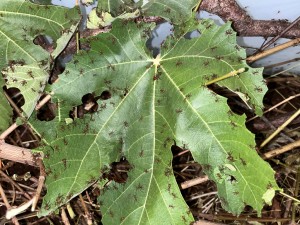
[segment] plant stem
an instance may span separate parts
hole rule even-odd
[[[217,78],[210,81],[205,84],[206,86],[209,85],[210,85],[219,81],[226,79],[230,77],[232,77],[241,73],[245,72],[246,69],[244,68],[240,68],[240,69],[229,72],[229,73]]]
[[[202,2],[202,0],[199,0],[198,4],[196,6],[193,11],[193,12],[197,12],[199,9]]]

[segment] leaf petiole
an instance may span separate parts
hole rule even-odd
[[[232,77],[241,73],[245,72],[247,70],[244,68],[240,68],[240,69],[229,72],[229,73],[217,78],[210,81],[204,84],[207,85],[205,86],[210,85],[219,81],[226,79],[230,77]]]

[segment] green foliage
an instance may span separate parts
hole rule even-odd
[[[48,60],[49,54],[39,46],[35,45],[33,42],[34,38],[39,35],[49,35],[54,41],[61,36],[63,30],[70,27],[72,23],[78,21],[79,17],[77,9],[73,9],[71,10],[60,7],[35,5],[24,0],[4,0],[0,2],[0,14],[1,18],[0,23],[0,36],[1,40],[0,47],[0,67],[2,68],[8,64],[11,59],[17,62],[22,62],[22,64],[43,63],[43,60]]]
[[[191,17],[191,9],[197,4],[198,0],[187,0],[183,1],[179,0],[175,0],[171,1],[167,0],[155,1],[157,0],[150,0],[145,2],[141,0],[137,2],[130,0],[123,1],[115,0],[98,0],[98,7],[91,12],[87,24],[88,28],[93,29],[110,25],[116,18],[123,19],[134,18],[140,15],[151,16],[159,16],[171,21],[174,24],[181,24]]]
[[[79,19],[79,14],[77,9],[70,10],[61,7],[49,6],[39,6],[23,0],[4,0],[0,2],[0,14],[1,18],[0,23],[0,67],[4,76],[7,80],[6,84],[8,88],[14,87],[19,89],[25,100],[25,104],[22,108],[25,117],[29,117],[34,109],[36,103],[41,95],[49,76],[48,72],[50,59],[50,54],[45,50],[39,46],[33,43],[34,39],[39,35],[49,35],[55,42],[64,33],[70,33],[69,29],[73,23],[77,23]],[[0,123],[0,128],[5,129],[8,125]],[[54,58],[60,53],[56,49]],[[1,102],[1,107],[9,109],[2,104],[6,104]],[[64,39],[64,46],[69,42]],[[60,48],[60,51],[64,50]],[[58,41],[58,46],[60,46]]]
[[[5,96],[1,90],[0,92],[0,127],[0,133],[2,133],[5,129],[9,127],[11,120],[12,115],[12,111],[10,106]],[[1,78],[0,80],[0,87],[3,87],[4,83],[4,82]]]
[[[47,89],[55,93],[53,99],[58,104],[57,115],[53,121],[43,122],[33,118],[29,121],[32,127],[41,137],[44,143],[40,150],[44,151],[45,158],[47,194],[44,198],[43,205],[39,215],[47,215],[79,194],[96,181],[110,165],[124,157],[128,160],[131,166],[126,183],[122,184],[111,182],[100,197],[103,224],[123,223],[128,224],[189,224],[194,220],[181,194],[172,171],[172,155],[170,149],[174,142],[190,150],[195,160],[200,163],[211,180],[215,181],[218,189],[218,195],[225,209],[235,214],[239,214],[246,204],[252,206],[259,214],[265,201],[269,203],[278,187],[274,179],[274,171],[256,154],[254,136],[245,127],[245,116],[239,116],[232,113],[225,99],[207,88],[206,83],[229,73],[241,69],[247,71],[216,83],[240,95],[247,105],[260,114],[262,110],[262,99],[266,89],[261,73],[263,69],[254,69],[248,66],[245,61],[246,53],[236,43],[236,36],[229,23],[221,27],[208,20],[196,21],[192,19],[188,20],[192,8],[197,1],[186,1],[183,6],[181,1],[150,1],[143,6],[141,1],[135,5],[131,1],[99,1],[100,12],[107,11],[115,17],[120,16],[123,12],[130,13],[139,8],[144,15],[157,15],[166,17],[180,25],[175,27],[175,34],[162,45],[161,54],[154,58],[145,45],[155,25],[117,19],[113,22],[111,31],[81,40],[90,46],[90,50],[79,52],[67,66],[65,71],[54,85],[49,85]],[[6,20],[12,23],[18,20],[15,41],[11,43],[3,36],[7,45],[14,44],[10,49],[0,43],[0,52],[8,52],[4,66],[11,60],[22,61],[15,64],[13,68],[7,67],[4,72],[9,87],[16,87],[20,89],[25,99],[24,112],[29,116],[47,80],[48,76],[42,62],[49,59],[49,55],[39,47],[20,39],[24,33],[31,43],[37,33],[47,34],[57,40],[63,29],[70,29],[70,34],[65,34],[57,43],[58,47],[52,57],[57,57],[70,38],[76,27],[70,26],[78,22],[76,10],[69,10],[56,7],[45,9],[23,1],[14,1],[14,5],[22,4],[20,8],[14,7],[7,0],[0,3],[0,12],[16,16]],[[109,93],[110,99],[97,98],[98,111],[70,122],[69,112],[73,107],[82,103],[82,97],[89,93],[98,98],[104,92]],[[186,39],[186,33],[196,29],[201,33],[200,38]],[[6,126],[8,114],[0,116],[0,125]],[[4,33],[15,35],[14,30],[0,27]],[[7,110],[8,106],[7,102],[1,102],[0,108]],[[35,32],[31,28],[35,20],[39,32]]]
[[[158,16],[163,17],[170,20],[174,23],[177,23],[185,21],[191,17],[191,9],[197,4],[198,0],[187,0],[183,1],[179,0],[174,0],[170,1],[166,0],[157,1],[155,0],[143,1],[141,0],[137,2],[130,0],[118,1],[120,0],[99,0],[97,10],[99,12],[105,11],[110,13],[113,17],[117,17],[125,13],[131,13],[139,9],[142,14],[145,15]]]
[[[244,50],[236,47],[235,36],[228,23],[220,28],[208,21],[203,21],[197,25],[202,34],[200,38],[188,40],[183,37],[173,39],[164,46],[161,55],[154,59],[144,45],[153,26],[148,24],[138,25],[132,22],[118,21],[114,22],[111,32],[99,35],[86,40],[92,48],[87,52],[81,52],[67,67],[67,72],[61,75],[59,81],[52,88],[59,103],[59,116],[51,123],[32,122],[33,126],[42,134],[47,143],[45,154],[50,156],[45,161],[46,166],[50,172],[47,181],[48,193],[45,199],[48,208],[42,210],[41,215],[46,214],[87,188],[111,162],[117,161],[124,156],[132,165],[126,185],[115,184],[101,196],[103,221],[110,225],[111,217],[124,218],[130,224],[157,223],[159,212],[164,213],[166,221],[181,221],[187,209],[181,197],[172,172],[170,147],[174,140],[178,143],[184,143],[191,151],[196,161],[203,165],[210,178],[215,181],[218,187],[218,193],[224,208],[236,214],[240,213],[246,203],[260,212],[264,202],[262,196],[269,188],[276,187],[273,170],[256,154],[254,137],[244,126],[245,117],[234,115],[226,104],[226,99],[215,94],[204,85],[207,81],[243,67],[248,69],[246,73],[227,79],[228,87],[242,91],[248,86],[249,104],[261,109],[261,100],[264,93],[256,93],[250,87],[257,86],[264,90],[260,69],[253,70],[240,58],[245,56]],[[112,97],[107,100],[98,100],[100,108],[96,114],[86,116],[83,120],[77,119],[69,126],[65,121],[72,106],[81,104],[81,97],[89,92],[98,97],[104,91],[110,92]],[[132,204],[124,209],[122,206],[127,199],[133,199]],[[57,129],[51,133],[45,133],[51,127]]]

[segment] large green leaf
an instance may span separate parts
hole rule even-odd
[[[235,36],[229,24],[219,27],[208,21],[202,21],[197,27],[201,33],[201,37],[189,40],[182,37],[171,39],[164,47],[160,56],[154,59],[145,47],[149,31],[154,26],[137,24],[130,22],[125,23],[117,20],[113,25],[112,31],[87,40],[91,47],[88,52],[82,52],[69,64],[57,83],[52,87],[58,102],[58,115],[54,121],[48,122],[31,121],[35,130],[40,133],[45,142],[45,163],[48,174],[46,183],[48,189],[41,215],[46,215],[84,190],[101,175],[105,167],[124,156],[132,166],[127,182],[123,185],[112,182],[101,197],[103,224],[115,224],[115,220],[127,224],[189,224],[192,219],[182,198],[172,172],[170,147],[175,142],[184,144],[192,152],[194,159],[202,165],[210,178],[216,182],[219,197],[225,209],[236,214],[240,213],[245,205],[250,205],[259,213],[264,203],[263,196],[269,189],[277,188],[274,178],[274,173],[270,166],[259,157],[255,150],[254,136],[245,127],[245,117],[234,115],[226,104],[226,99],[217,95],[204,85],[207,81],[241,68],[249,69],[244,73],[220,82],[234,90],[245,91],[250,99],[248,103],[260,109],[263,94],[249,87],[258,87],[265,91],[260,70],[253,74],[253,70],[240,58],[245,56],[245,51],[236,47]],[[98,96],[105,91],[110,92],[112,98],[105,100],[98,100],[99,109],[95,114],[86,116],[82,119],[77,119],[71,124],[66,123],[69,111],[73,106],[81,104],[81,97],[89,92]]]
[[[41,94],[49,75],[48,73],[50,57],[50,53],[32,42],[38,35],[47,35],[51,37],[55,43],[64,32],[68,39],[63,39],[64,42],[68,42],[73,31],[69,29],[72,24],[76,24],[80,20],[78,9],[74,9],[70,10],[65,8],[54,6],[36,5],[23,0],[4,0],[0,2],[0,55],[0,66],[7,80],[6,84],[8,88],[14,87],[19,88],[25,100],[25,104],[22,108],[25,116],[29,118]],[[52,58],[57,56],[62,50],[60,46],[65,46],[61,41],[57,43],[60,52],[56,49],[55,54]],[[6,128],[0,125],[2,129]]]

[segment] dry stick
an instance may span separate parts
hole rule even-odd
[[[15,123],[12,125],[0,135],[0,158],[1,158],[17,162],[34,166],[37,166],[35,158],[36,158],[29,149],[7,144],[4,141],[5,138],[18,127],[17,123]],[[50,95],[45,96],[41,101],[36,107],[37,110],[43,106],[46,102],[50,100],[51,96],[51,92]],[[33,136],[37,139],[35,134],[30,130]],[[18,112],[18,107],[16,106],[15,110]],[[7,97],[10,102],[11,100],[8,95]],[[18,113],[18,115],[22,117],[22,115]],[[14,102],[10,103],[14,105]]]
[[[300,109],[298,109],[292,116],[275,131],[260,145],[260,148],[264,147],[267,143],[271,140],[279,133],[291,122],[299,115],[300,115]]]
[[[51,92],[51,93],[47,95],[36,105],[35,110],[38,110],[49,101],[54,93],[55,92]]]
[[[289,195],[284,193],[285,192],[280,191],[282,192],[279,192],[279,194],[293,200],[297,203],[299,204],[300,202],[300,200]]]
[[[22,213],[28,208],[31,206],[34,200],[35,199],[32,199],[23,204],[18,207],[14,208],[8,209],[6,213],[6,219],[10,219]]]
[[[286,145],[280,148],[276,149],[275,149],[264,154],[262,158],[264,159],[268,159],[281,154],[288,151],[292,150],[297,147],[300,147],[300,139],[292,143]]]
[[[70,203],[67,203],[67,210],[69,215],[71,219],[74,219],[76,215],[75,215],[74,211],[71,206]]]
[[[262,46],[261,49],[262,50],[266,49],[268,47],[273,43],[277,41],[280,37],[288,31],[295,25],[300,21],[300,16],[295,20],[285,29],[279,34],[275,37],[273,38]]]
[[[248,57],[247,60],[248,63],[251,63],[257,60],[272,54],[287,48],[293,46],[294,46],[300,43],[300,38],[299,38],[292,40],[285,43],[277,46],[273,48],[266,50],[255,55]]]
[[[295,187],[294,196],[298,196],[299,191],[300,177],[300,169],[298,168],[296,179]],[[296,224],[295,221],[296,208],[298,204],[299,203],[294,202],[292,208],[292,219],[291,224]]]
[[[189,180],[182,183],[181,184],[181,189],[186,189],[190,187],[195,186],[195,185],[203,183],[209,180],[208,176],[203,176],[205,177],[198,177],[194,179]]]
[[[45,169],[43,163],[41,159],[38,159],[37,162],[38,166],[39,164],[40,169],[40,173],[39,177],[38,186],[36,192],[36,193],[33,199],[35,200],[33,201],[31,211],[34,211],[36,207],[38,201],[44,184],[46,173],[45,174]]]
[[[289,98],[285,99],[277,104],[273,106],[267,110],[266,110],[262,113],[264,114],[271,111],[281,105],[295,98],[300,96],[300,94],[296,94],[298,95],[290,96]],[[251,118],[246,121],[246,123],[249,122],[254,119],[259,117],[260,116],[255,116]]]
[[[88,225],[92,225],[93,224],[92,220],[91,215],[88,210],[86,205],[82,196],[82,194],[80,194],[79,197],[85,213],[85,217],[87,221],[87,223]]]
[[[64,208],[62,208],[61,211],[61,215],[63,224],[67,225],[71,225],[70,224],[69,220],[67,216]]]
[[[6,130],[0,135],[0,140],[4,139],[19,126],[16,122],[13,124]],[[23,118],[23,116],[20,109],[18,107],[11,99],[7,94],[5,91],[4,93],[7,99],[17,113],[19,117]],[[51,93],[44,97],[36,106],[36,110],[40,109],[41,107],[51,99],[51,95],[54,93],[52,91]]]
[[[12,161],[30,165],[37,167],[36,161],[36,157],[42,157],[40,156],[34,156],[30,149],[20,147],[8,144],[3,141],[5,140],[0,140],[0,158],[10,160]]]
[[[0,185],[0,194],[7,209],[7,211],[11,209],[11,207],[7,199],[1,184]],[[14,217],[13,216],[12,221],[15,225],[19,225],[19,223],[16,217]]]
[[[22,118],[22,112],[19,108],[10,97],[4,90],[4,94],[7,99],[8,100],[10,104],[16,112],[20,118],[21,116]]]
[[[194,221],[193,225],[224,225],[224,223],[219,223],[209,222],[205,220],[199,220],[195,222]]]
[[[201,213],[194,211],[193,211],[195,215],[201,217],[211,220],[218,220],[237,221],[248,221],[267,222],[283,222],[290,221],[290,218],[274,218],[264,217],[258,218],[245,216],[241,216],[237,217],[238,216],[224,215],[216,215]]]
[[[15,186],[17,190],[18,189],[27,199],[31,199],[31,198],[20,186],[7,175],[1,170],[0,171],[0,175],[1,175],[7,179],[10,183],[14,185],[14,188]]]
[[[273,64],[265,66],[264,67],[265,69],[270,68],[276,67],[290,63],[299,61],[300,59],[300,58],[293,58],[295,59],[288,60]]]
[[[180,152],[174,156],[174,158],[178,157],[186,153],[190,152],[190,150],[185,150],[181,152]]]
[[[15,123],[13,124],[3,132],[0,136],[0,140],[3,140],[11,133],[18,127],[17,123]]]

